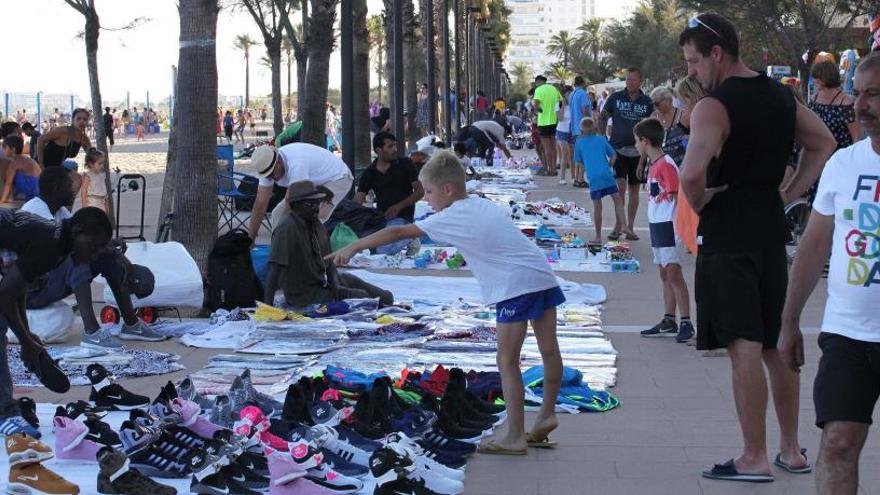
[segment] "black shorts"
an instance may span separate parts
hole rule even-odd
[[[555,139],[556,133],[557,124],[551,124],[553,125],[542,126],[538,126],[538,130],[539,134],[542,138],[549,138],[551,137]]]
[[[872,424],[873,410],[880,394],[880,343],[869,342],[854,340],[841,335],[822,332],[818,340],[822,353],[814,383],[813,397],[816,414],[816,425],[821,428],[828,422],[843,421]]]
[[[784,306],[788,277],[788,268],[785,247],[780,246],[745,252],[729,253],[704,253],[701,248],[696,261],[695,290],[698,329],[697,340],[697,350],[724,348],[737,339],[763,343],[763,349],[776,349],[781,325],[781,314]]]
[[[613,166],[616,179],[626,179],[628,184],[635,185],[647,182],[637,175],[637,170],[640,159],[638,156],[632,157],[625,156],[618,154]]]

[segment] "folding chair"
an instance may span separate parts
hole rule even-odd
[[[218,231],[246,228],[246,224],[250,217],[250,213],[256,198],[256,193],[242,192],[240,186],[245,180],[256,181],[253,176],[234,171],[234,154],[232,144],[216,146],[216,154],[218,162],[218,170],[217,174],[218,184],[218,196],[219,222]],[[261,224],[271,233],[272,230],[270,215],[266,214]],[[239,215],[242,211],[245,215]]]

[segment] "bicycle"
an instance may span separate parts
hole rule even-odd
[[[802,197],[797,199],[785,206],[784,211],[786,222],[791,235],[791,239],[786,246],[788,264],[791,265],[796,257],[798,247],[802,237],[806,229],[811,210],[811,205],[807,198]]]

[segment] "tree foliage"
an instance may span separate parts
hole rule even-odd
[[[686,22],[678,10],[678,3],[674,0],[643,0],[630,17],[611,23],[605,30],[605,48],[608,54],[608,61],[611,67],[618,70],[630,67],[639,67],[646,78],[656,84],[676,76],[674,72],[682,73],[684,69],[681,49],[678,44],[678,37]]]
[[[547,54],[558,57],[563,68],[568,68],[572,53],[576,47],[576,39],[566,30],[562,30],[550,37],[546,45]]]

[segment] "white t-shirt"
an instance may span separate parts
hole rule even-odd
[[[66,207],[60,207],[53,216],[46,202],[39,197],[35,197],[28,201],[21,207],[21,211],[28,212],[39,216],[45,219],[54,221],[56,224],[60,224],[63,220],[71,218],[72,215]]]
[[[564,106],[564,111],[563,118],[558,122],[557,127],[558,132],[571,133],[571,114],[569,105],[564,101],[560,104]]]
[[[494,141],[497,143],[505,143],[505,130],[501,125],[493,120],[481,120],[473,123],[473,126],[479,129],[489,136]]]
[[[834,153],[827,163],[822,174],[813,208],[820,214],[834,217],[834,228],[832,250],[828,280],[828,293],[822,330],[860,341],[880,342],[880,233],[880,156],[872,149],[870,139],[865,139]]]
[[[311,181],[316,185],[322,185],[332,181],[344,178],[352,178],[349,168],[344,162],[330,151],[314,145],[305,143],[293,143],[280,147],[277,151],[284,159],[285,175],[275,182],[267,177],[259,179],[259,186],[271,186],[275,184],[286,188],[295,182],[307,180]]]
[[[523,234],[512,222],[509,210],[482,198],[470,197],[455,202],[445,209],[414,224],[433,240],[455,246],[462,254],[479,285],[486,304],[493,304],[526,294],[553,288],[559,286],[544,253]]]

